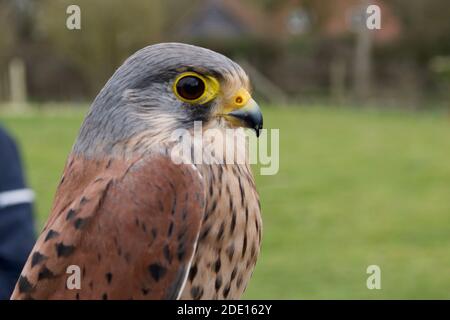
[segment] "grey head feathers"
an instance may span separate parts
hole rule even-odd
[[[240,66],[228,58],[211,50],[191,45],[179,43],[162,43],[145,47],[132,55],[120,66],[95,98],[80,130],[78,138],[73,148],[73,153],[82,153],[86,156],[130,152],[130,141],[134,141],[134,145],[139,144],[139,139],[144,139],[155,142],[164,141],[174,129],[183,128],[190,128],[196,120],[207,121],[210,113],[214,106],[195,108],[191,108],[177,98],[172,91],[173,81],[179,73],[186,71],[193,71],[206,75],[211,75],[223,82],[234,80],[244,84],[248,83],[247,76]]]

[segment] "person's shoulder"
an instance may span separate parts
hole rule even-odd
[[[0,124],[0,150],[8,150],[8,149],[15,152],[16,146],[15,142],[12,136],[7,132],[5,128],[3,128]]]

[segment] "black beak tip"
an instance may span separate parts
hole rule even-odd
[[[254,128],[256,136],[257,137],[259,137],[261,133],[261,131],[263,128],[262,124],[259,124],[254,127]]]

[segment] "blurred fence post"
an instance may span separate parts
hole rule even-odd
[[[360,8],[360,20],[356,31],[357,33],[355,47],[354,72],[354,93],[357,99],[361,103],[365,103],[367,98],[369,98],[371,94],[371,60],[372,42],[370,30],[366,27],[366,11],[365,11],[369,4],[369,0],[364,0],[362,5]]]
[[[337,57],[332,59],[330,66],[330,71],[331,97],[334,103],[340,105],[344,104],[345,94],[346,68],[346,64],[345,60],[341,57]]]
[[[27,100],[26,74],[26,69],[25,64],[22,59],[16,57],[11,60],[9,64],[9,79],[10,99],[11,107],[16,110],[22,110],[25,108]]]

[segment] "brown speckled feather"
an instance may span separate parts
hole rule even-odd
[[[203,216],[205,201],[204,186],[196,169],[190,165],[176,165],[166,157],[156,156],[145,159],[123,161],[111,158],[96,160],[73,156],[67,162],[62,180],[57,192],[52,213],[23,270],[11,299],[176,299],[184,285],[193,255]],[[70,265],[79,266],[81,271],[81,289],[68,289],[66,283],[70,274],[65,272]]]

